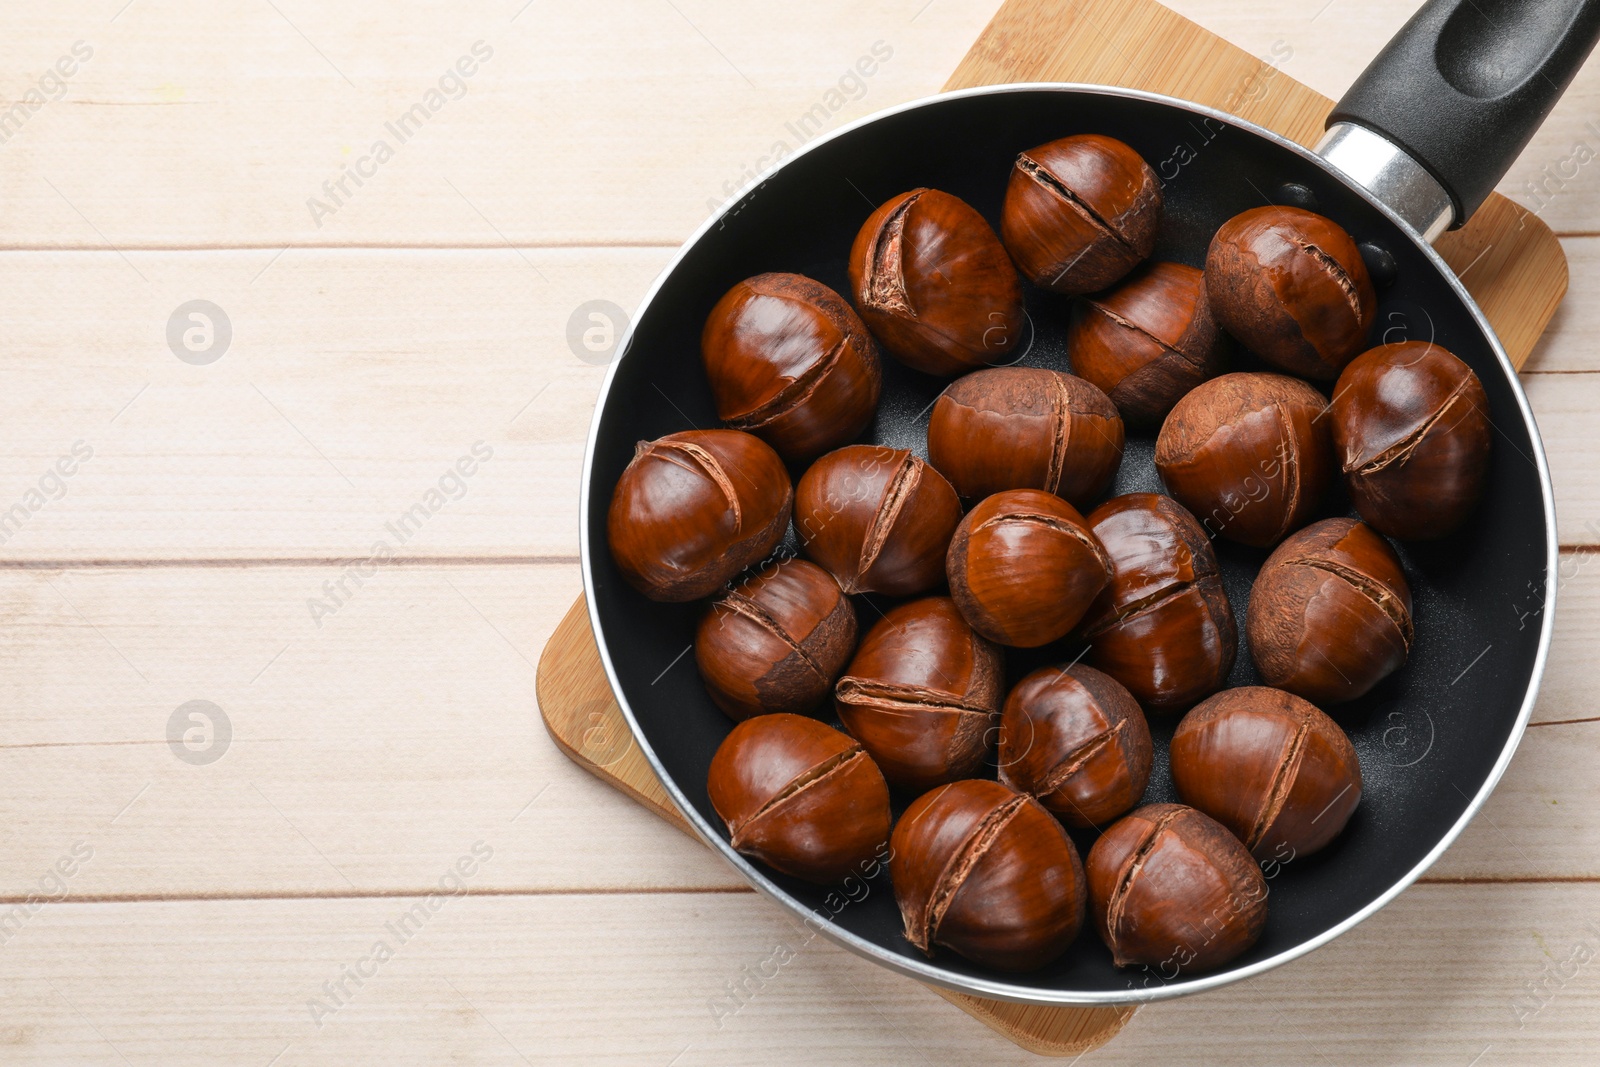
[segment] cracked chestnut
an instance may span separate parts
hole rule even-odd
[[[1248,348],[1279,368],[1311,378],[1332,381],[1363,348],[1376,316],[1377,295],[1356,242],[1336,222],[1301,208],[1270,206],[1249,210],[1224,223],[1210,243],[1204,272],[1210,304],[1219,324]]]
[[[780,541],[790,520],[793,492],[788,474],[779,456],[763,441],[739,430],[689,430],[638,444],[635,455],[615,486],[608,514],[608,541],[614,560],[626,581],[652,600],[675,602],[691,601],[712,594],[740,572],[766,556]]]
[[[1321,705],[1358,699],[1405,662],[1414,636],[1411,595],[1399,561],[1390,545],[1368,526],[1350,518],[1332,518],[1309,526],[1280,545],[1264,563],[1251,590],[1246,630],[1253,658],[1264,682]]]
[[[1066,500],[1038,490],[1024,489],[998,493],[986,498],[961,520],[950,543],[946,569],[950,592],[962,615],[980,635],[1002,644],[1029,649],[1063,637],[1076,625],[1110,578],[1110,565],[1103,548],[1084,519]]]
[[[895,607],[870,629],[835,689],[835,709],[846,730],[862,744],[894,786],[915,792],[981,773],[990,751],[1003,693],[1003,659],[999,649],[972,630],[948,597],[930,597]]]
[[[937,944],[981,965],[1011,971],[1034,970],[1060,957],[1078,936],[1085,908],[1085,879],[1076,848],[1059,823],[1035,800],[990,780],[963,780],[932,791],[918,798],[897,822],[891,841],[890,873],[907,940],[931,958]]]
[[[841,732],[808,717],[781,713],[759,716],[737,724],[720,745],[711,762],[707,786],[713,808],[726,825],[735,849],[784,873],[818,884],[833,884],[873,861],[889,838],[891,817],[888,788],[882,775],[860,745]]]
[[[1479,501],[1485,488],[1492,437],[1486,392],[1476,374],[1456,356],[1432,343],[1407,342],[1377,347],[1348,364],[1336,385],[1332,407],[1332,438],[1356,512],[1379,532],[1404,540],[1440,538],[1459,529]]]
[[[806,555],[829,571],[847,593],[874,592],[892,596],[907,596],[926,591],[940,583],[946,550],[962,512],[956,492],[937,470],[909,451],[879,446],[851,445],[820,457],[801,478],[795,497],[795,525]]]
[[[916,189],[888,200],[870,216],[856,236],[850,255],[849,274],[856,307],[878,341],[901,363],[929,374],[949,376],[1001,360],[1021,339],[1025,317],[1020,279],[992,227],[974,208],[955,196],[932,189]]]
[[[1086,298],[1069,329],[1067,345],[1074,372],[1104,391],[1130,425],[1157,426],[1178,401],[1191,390],[1222,371],[1227,341],[1216,325],[1207,299],[1202,271],[1182,264],[1158,261],[1143,268],[1113,290]]]
[[[873,418],[880,393],[882,374],[877,348],[866,327],[847,302],[829,287],[799,274],[767,273],[739,282],[715,305],[702,331],[701,350],[718,415],[727,426],[756,434],[789,461],[807,461],[858,436]]]
[[[1088,661],[1122,683],[1149,712],[1165,712],[1183,709],[1224,686],[1237,652],[1237,629],[1211,543],[1194,517],[1169,496],[1139,492],[1114,498],[1095,510],[1087,520],[1111,562],[1111,580],[1083,619],[1083,637],[1089,642]]]
[[[805,560],[791,559],[770,565],[729,591],[705,613],[696,631],[695,654],[701,676],[714,703],[736,721],[767,713],[805,713],[816,709],[830,696],[833,684],[854,652],[858,624],[853,606],[829,573]]]
[[[1261,871],[1243,844],[1221,824],[1194,808],[1175,804],[1154,804],[1138,809],[1109,828],[1093,845],[1086,860],[1091,915],[1117,966],[1146,965],[1167,977],[1216,969],[1252,947],[1265,927],[1267,886]]]
[[[1166,489],[1211,532],[1254,547],[1269,547],[1308,522],[1320,506],[1333,476],[1333,457],[1322,394],[1303,381],[1272,373],[1232,373],[1207,381],[1181,399],[1163,423],[1156,442],[1155,463]]]
[[[1131,146],[1110,137],[1090,134],[1063,138],[1018,154],[1009,179],[1002,215],[1002,240],[1024,275],[1040,287],[1070,295],[1094,292],[1114,284],[1152,253],[1160,226],[1162,203],[1161,187],[1154,172]]]
[[[1234,834],[1258,860],[1284,862],[1320,851],[1342,831],[1361,798],[1361,773],[1355,749],[1341,728],[1314,705],[1289,693],[1266,687],[1242,687],[1221,692],[1196,706],[1181,720],[1170,745],[1171,771],[1181,798],[1219,822]]]
[[[945,389],[932,408],[927,437],[930,460],[965,500],[978,500],[1001,491],[1028,488],[1054,493],[1082,507],[1105,491],[1120,465],[1124,444],[1124,426],[1115,406],[1099,389],[1081,378],[1044,368],[1005,367],[982,370],[961,377]]]
[[[1153,753],[1151,737],[1143,712],[1128,690],[1107,674],[1078,663],[1061,668],[1047,666],[1025,677],[1009,694],[1002,713],[999,746],[999,773],[1002,783],[1034,796],[1068,826],[1095,830],[1133,808],[1143,795],[1151,773]]]

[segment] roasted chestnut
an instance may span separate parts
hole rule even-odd
[[[1140,492],[1114,498],[1095,510],[1087,520],[1110,560],[1111,580],[1083,618],[1083,636],[1089,643],[1088,660],[1126,687],[1145,709],[1155,712],[1179,710],[1223,687],[1235,660],[1238,640],[1235,619],[1221,581],[1217,560],[1209,539],[1193,516],[1169,497]]]
[[[614,489],[608,515],[608,540],[614,560],[626,581],[651,599],[672,602],[690,601],[712,594],[741,571],[765,557],[782,539],[790,518],[793,492],[787,471],[778,455],[763,441],[739,430],[689,430],[640,444]]]
[[[940,584],[944,555],[962,511],[954,489],[937,470],[910,452],[881,446],[855,445],[842,448],[820,458],[802,475],[795,497],[795,524],[805,554],[832,573],[846,593],[875,592],[891,596],[911,596]]]
[[[934,404],[928,429],[929,460],[948,479],[961,497],[974,501],[1004,490],[1029,488],[1047,491],[1083,507],[1104,492],[1116,473],[1123,454],[1124,426],[1116,408],[1100,389],[1072,375],[1041,368],[1006,367],[986,369],[963,376],[948,386]]]
[[[1304,376],[1331,381],[1362,350],[1376,316],[1376,293],[1355,240],[1332,220],[1298,207],[1270,206],[1251,209],[1224,223],[1210,243],[1204,272],[1211,307],[1218,322],[1249,349],[1279,368]]]
[[[1100,290],[1115,283],[1152,253],[1160,225],[1162,200],[1160,181],[1139,154],[1125,143],[1106,136],[1090,134],[1066,137],[1021,153],[1013,166],[1003,206],[1002,233],[1005,245],[1023,273],[1038,286],[1071,296]]]
[[[1348,518],[1333,518],[1314,524],[1283,542],[1264,563],[1252,588],[1247,615],[1247,633],[1251,652],[1263,682],[1322,705],[1358,699],[1405,662],[1413,639],[1412,598],[1398,558],[1385,540],[1364,524]]]
[[[1361,798],[1361,773],[1355,749],[1341,727],[1308,701],[1280,690],[1264,687],[1242,687],[1221,692],[1194,707],[1179,724],[1169,748],[1173,779],[1183,800],[1226,826],[1259,860],[1284,862],[1320,851],[1342,831]]]
[[[782,713],[755,717],[737,724],[718,748],[711,763],[707,786],[712,807],[727,826],[734,849],[789,875],[820,884],[835,883],[873,861],[889,838],[891,819],[888,788],[882,775],[858,743],[838,731],[808,717]]]
[[[790,461],[805,461],[858,436],[873,418],[880,392],[882,373],[876,344],[850,305],[829,287],[800,274],[766,273],[739,282],[715,305],[702,331],[701,351],[719,418],[730,427],[754,433]]]
[[[931,597],[901,605],[888,612],[868,632],[835,690],[837,714],[848,732],[861,742],[893,785],[916,792],[981,773],[991,747],[1003,692],[1003,660],[1000,650],[970,629],[949,597]]]
[[[1106,393],[1130,425],[1157,426],[1181,397],[1203,382],[1221,373],[1227,343],[1212,316],[1201,271],[1179,263],[1157,262],[1143,267],[1114,289],[1085,299],[1069,330],[1066,342],[1074,371]]]
[[[889,869],[907,940],[930,957],[939,944],[981,965],[1012,971],[1034,970],[1059,957],[1074,941],[1082,924],[1085,897],[1083,869],[1074,845],[1060,825],[1037,801],[990,780],[965,780],[941,787],[918,798],[901,817],[891,839]]]
[[[1028,675],[1011,691],[1003,708],[999,742],[999,771],[1001,782],[1032,795],[1070,827],[1097,829],[1133,808],[1140,801],[1150,776],[1153,754],[1151,736],[1143,713],[1127,689],[1107,674],[1080,664],[1045,668]]]
[[[1159,970],[1164,978],[1213,969],[1237,957],[1255,943],[1265,927],[1267,882],[1246,848],[1226,828],[1194,808],[1172,804],[1153,804],[1136,810],[1109,828],[1092,847],[1086,860],[1091,915],[1117,966],[1143,965]]]
[[[1072,630],[1107,582],[1111,571],[1106,554],[1083,517],[1066,501],[1040,490],[1022,489],[993,494],[977,505],[961,520],[950,543],[946,570],[951,593],[963,616],[978,633],[1001,644],[1031,648],[1058,639]]]
[[[1319,508],[1334,471],[1323,395],[1302,381],[1271,373],[1232,373],[1207,381],[1181,399],[1164,421],[1156,443],[1155,462],[1163,482],[1174,497],[1194,514],[1209,533],[1257,547],[1268,547],[1309,521]]]
[[[919,371],[937,375],[952,375],[1001,360],[1022,338],[1025,317],[1020,279],[990,225],[977,211],[956,196],[930,189],[917,189],[892,198],[873,212],[856,236],[849,259],[849,275],[857,309],[880,343],[899,361]]]
[[[1403,540],[1440,538],[1458,529],[1477,504],[1485,487],[1492,436],[1486,392],[1475,373],[1453,354],[1432,343],[1408,342],[1377,347],[1348,364],[1335,387],[1332,409],[1332,438],[1355,509],[1375,530]]]
[[[855,648],[858,624],[853,606],[830,574],[806,560],[791,559],[770,565],[732,589],[706,612],[697,629],[694,654],[711,699],[734,720],[775,712],[805,713],[823,704]]]

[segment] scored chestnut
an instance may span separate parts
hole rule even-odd
[[[1350,363],[1337,381],[1332,408],[1332,438],[1355,509],[1365,521],[1384,534],[1404,540],[1440,538],[1461,527],[1483,494],[1492,439],[1487,396],[1480,380],[1463,361],[1433,343],[1403,342],[1373,348]]]
[[[795,525],[805,554],[829,571],[847,593],[874,592],[892,596],[911,596],[938,585],[943,575],[943,559],[962,512],[955,490],[937,470],[909,451],[879,446],[851,445],[822,456],[803,474],[795,494]]]
[[[1020,280],[998,237],[983,216],[961,199],[937,190],[919,188],[892,198],[874,211],[859,231],[850,253],[849,274],[857,309],[879,342],[900,362],[925,373],[947,376],[999,361],[1023,337],[1024,309]]]
[[[719,418],[729,427],[754,433],[790,461],[806,461],[859,435],[873,418],[880,393],[882,374],[877,347],[864,324],[844,298],[825,285],[799,274],[766,273],[739,282],[715,305],[702,331],[701,351]]]
[[[608,514],[608,539],[612,555],[624,578],[649,599],[681,603],[710,595],[743,570],[766,556],[781,540],[789,522],[794,495],[789,476],[780,458],[766,443],[745,432],[719,429],[685,431],[640,444],[615,487]]]
[[[929,459],[965,500],[976,500],[1005,490],[1029,488],[1054,493],[1082,507],[1103,493],[1115,475],[1124,451],[1124,427],[1117,409],[1101,390],[1081,378],[1044,368],[1005,367],[982,370],[961,377],[947,387],[934,404],[927,433]]]
[[[1037,490],[1023,489],[994,494],[975,506],[959,523],[949,546],[947,573],[951,595],[969,624],[987,639],[1007,645],[1032,649],[1070,633],[1108,581],[1111,568],[1103,548],[1082,516],[1062,498]]]
[[[1246,211],[1223,224],[1210,243],[1204,273],[1210,304],[1219,324],[1248,348],[1279,368],[1308,377],[1332,381],[1363,348],[1376,316],[1377,295],[1355,240],[1332,220],[1301,208],[1268,206]]]
[[[1174,782],[1182,799],[1227,827],[1260,860],[1286,861],[1320,851],[1342,831],[1360,801],[1362,782],[1356,751],[1341,727],[1311,703],[1282,690],[1255,686],[1223,691],[1196,706],[1181,721],[1170,744],[1170,760]]]
[[[1350,701],[1363,695],[1405,662],[1414,636],[1411,595],[1398,558],[1385,540],[1366,525],[1350,518],[1331,518],[1308,527],[1281,544],[1263,564],[1253,586],[1247,613],[1247,634],[1253,658],[1264,682],[1319,704]]]
[[[1333,476],[1333,457],[1322,394],[1302,381],[1272,373],[1232,373],[1207,381],[1181,399],[1164,421],[1156,442],[1155,463],[1162,480],[1173,496],[1197,517],[1206,531],[1255,547],[1269,547],[1309,521],[1319,508]]]
[[[1108,675],[1079,663],[1062,668],[1045,667],[1027,676],[1010,692],[1002,713],[999,744],[999,773],[1002,783],[1034,796],[1068,826],[1095,829],[1133,808],[1140,801],[1150,776],[1153,756],[1152,741],[1144,714],[1128,690]]]
[[[1266,923],[1268,885],[1248,850],[1224,826],[1194,808],[1175,804],[1152,804],[1136,810],[1109,828],[1092,846],[1086,861],[1091,915],[1117,966],[1143,965],[1159,969],[1164,976],[1212,970],[1239,956],[1258,940]]]
[[[949,597],[931,597],[894,607],[870,629],[835,689],[835,709],[846,730],[866,748],[892,785],[916,792],[981,773],[991,747],[1003,693],[1002,652],[969,627]]]
[[[1084,873],[1075,847],[1059,823],[1035,800],[990,780],[965,780],[938,788],[918,798],[900,819],[891,838],[889,869],[907,940],[931,958],[938,944],[982,965],[1010,971],[1034,970],[1058,958],[1074,941],[1082,924],[1085,902]]]
[[[1130,425],[1157,426],[1177,402],[1192,389],[1221,372],[1228,346],[1211,313],[1201,270],[1178,263],[1156,262],[1143,267],[1112,291],[1085,298],[1068,331],[1067,345],[1074,372],[1104,391]]]
[[[696,631],[695,648],[696,663],[713,702],[734,720],[775,712],[802,713],[814,710],[825,701],[854,650],[858,632],[854,608],[830,574],[806,560],[790,559],[770,565],[731,590],[705,613]]]
[[[1013,166],[1003,206],[1002,233],[1005,245],[1024,274],[1038,286],[1071,296],[1100,290],[1115,283],[1152,253],[1160,226],[1162,203],[1161,187],[1156,175],[1135,150],[1114,138],[1093,134],[1070,136],[1020,153]]]
[[[756,717],[737,724],[720,745],[711,762],[707,786],[712,807],[728,828],[733,848],[784,873],[819,884],[834,884],[874,860],[889,838],[891,818],[888,788],[882,775],[859,744],[842,733],[809,717],[781,713]]]
[[[1234,663],[1237,649],[1237,625],[1222,583],[1215,551],[1197,520],[1177,502],[1160,494],[1138,493],[1112,498],[1086,519],[1105,550],[1111,566],[1111,580],[1083,618],[1083,638],[1090,643],[1087,660],[1125,686],[1145,709],[1155,712],[1179,710],[1222,688]]]

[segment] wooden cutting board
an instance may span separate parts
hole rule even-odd
[[[1211,105],[1311,146],[1320,138],[1332,101],[1293,81],[1266,60],[1246,53],[1151,0],[1007,0],[946,84],[947,89],[1021,81],[1095,82],[1141,88]],[[540,659],[536,690],[544,723],[558,746],[574,761],[695,838],[640,752],[608,687],[582,597],[555,630]],[[1465,228],[1447,235],[1437,246],[1490,319],[1516,366],[1523,366],[1567,289],[1567,262],[1549,227],[1507,199],[1495,194]],[[1132,1017],[1135,1007],[1049,1008],[987,1000],[929,986],[935,992],[1023,1048],[1047,1056],[1077,1056],[1110,1040]]]

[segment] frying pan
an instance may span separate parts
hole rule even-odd
[[[1093,1004],[1156,1000],[1222,986],[1300,957],[1372,914],[1427,870],[1481,807],[1511,759],[1529,717],[1549,646],[1558,545],[1550,480],[1537,429],[1513,367],[1480,309],[1428,242],[1469,218],[1509,168],[1600,36],[1600,0],[1432,0],[1401,30],[1335,109],[1316,152],[1211,108],[1149,93],[1087,84],[1008,84],[941,95],[881,113],[808,144],[698,230],[648,293],[602,389],[585,460],[581,535],[587,602],[603,665],[639,746],[688,820],[744,877],[824,937],[914,978],[985,997],[1046,1004]],[[1442,542],[1397,544],[1414,593],[1417,639],[1408,664],[1358,702],[1329,709],[1350,734],[1360,757],[1365,794],[1345,833],[1321,854],[1269,867],[1269,920],[1259,943],[1224,969],[1200,975],[1117,968],[1090,925],[1059,962],[1019,976],[975,966],[945,950],[928,960],[905,940],[887,875],[829,891],[783,876],[734,852],[704,787],[711,757],[732,724],[708,699],[687,650],[701,605],[651,603],[627,585],[612,561],[605,535],[608,499],[638,440],[718,423],[697,345],[704,317],[735,281],[770,270],[804,273],[848,294],[846,260],[855,232],[878,203],[920,185],[944,190],[968,201],[997,226],[1008,174],[1018,151],[1079,132],[1109,134],[1134,146],[1164,182],[1165,218],[1155,257],[1201,266],[1212,234],[1230,216],[1270,201],[1308,206],[1340,222],[1367,250],[1381,290],[1372,340],[1432,340],[1464,359],[1484,382],[1496,434],[1485,501],[1466,530]],[[886,360],[881,409],[863,439],[925,454],[926,413],[945,383]],[[1071,302],[1032,289],[1026,302],[1032,331],[1016,361],[1070,371],[1064,338]],[[1225,585],[1241,622],[1264,551],[1217,543]],[[1153,436],[1131,435],[1114,493],[1162,490],[1153,467]],[[1175,721],[1154,718],[1156,765],[1145,803],[1177,799],[1164,758]],[[1065,642],[1030,655],[1008,650],[1008,680],[1045,663],[1070,661],[1080,650]],[[1243,638],[1229,685],[1259,684]],[[863,627],[889,604],[859,597]],[[1333,500],[1327,514],[1348,514],[1348,502]],[[1233,369],[1258,367],[1242,353]]]

